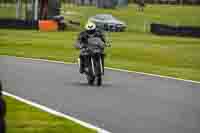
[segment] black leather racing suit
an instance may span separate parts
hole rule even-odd
[[[84,69],[84,57],[82,55],[83,51],[84,53],[84,48],[87,48],[88,40],[90,37],[95,37],[100,38],[105,44],[106,42],[105,37],[103,33],[99,30],[96,29],[92,31],[84,31],[80,33],[78,37],[77,42],[75,45],[76,48],[79,49],[80,49],[80,73],[83,73]],[[103,60],[102,62],[104,62]]]

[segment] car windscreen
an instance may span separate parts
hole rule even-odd
[[[107,19],[111,19],[114,18],[110,15],[105,15],[104,18]]]
[[[115,18],[111,15],[97,15],[93,18],[100,20],[115,20]]]
[[[97,16],[96,16],[93,18],[100,20],[104,20],[104,17],[99,15]]]

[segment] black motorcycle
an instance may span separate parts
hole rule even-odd
[[[104,74],[104,59],[105,55],[104,50],[105,47],[110,47],[110,45],[107,45],[98,38],[91,38],[89,39],[88,40],[88,47],[84,48],[82,54],[82,55],[84,59],[84,74],[86,75],[88,82],[89,85],[93,85],[96,80],[97,87],[102,85],[102,77]]]

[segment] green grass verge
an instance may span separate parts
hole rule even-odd
[[[16,7],[12,5],[6,6],[5,4],[4,6],[0,6],[0,18],[16,18],[16,12],[15,14],[16,10]]]
[[[93,7],[70,7],[67,5],[65,9],[67,11],[73,11],[78,14],[74,15],[66,16],[67,19],[74,19],[80,21],[82,26],[83,26],[89,16],[95,15],[97,13],[110,13],[128,23],[128,32],[118,33],[112,33],[110,37],[112,41],[112,48],[107,50],[106,66],[131,70],[151,73],[170,76],[187,79],[196,80],[200,81],[200,53],[199,55],[200,47],[200,39],[191,38],[169,37],[160,37],[145,33],[149,30],[144,28],[144,24],[152,22],[157,22],[169,24],[200,26],[200,19],[199,15],[200,7],[196,6],[148,5],[143,13],[136,12],[136,5],[131,5],[127,8],[112,10],[106,9],[108,10],[97,9]],[[78,56],[78,52],[73,48],[78,32],[47,32],[49,33],[26,30],[0,30],[0,55],[6,55],[28,57],[73,62]],[[66,132],[69,133],[88,132],[92,131],[81,127],[67,120],[53,116],[18,102],[10,98],[6,97],[8,108],[7,121],[8,119],[8,133],[48,133],[62,133]],[[1,8],[0,11],[0,17],[6,17],[5,10]],[[9,12],[11,17],[14,16],[14,13]]]
[[[106,50],[107,54],[106,62],[106,66],[126,69],[164,75],[177,77],[187,79],[196,80],[200,80],[200,61],[199,63],[200,55],[199,53],[200,49],[200,40],[192,38],[165,37],[161,37],[148,34],[123,32],[125,33],[115,33],[111,34],[112,42],[112,48]],[[0,30],[0,55],[10,55],[28,57],[37,58],[41,58],[53,60],[57,60],[71,62],[78,57],[78,52],[72,47],[75,42],[78,32],[47,32],[49,33],[34,31],[28,31],[6,30]]]
[[[131,5],[127,8],[123,8],[114,10],[108,10],[98,9],[94,7],[71,7],[66,4],[65,9],[67,11],[73,11],[77,13],[76,15],[70,15],[66,16],[66,19],[74,19],[80,21],[82,26],[87,20],[87,18],[98,13],[110,13],[123,20],[128,24],[128,28],[127,32],[121,33],[111,33],[112,44],[112,48],[105,51],[109,54],[106,59],[106,66],[126,69],[170,76],[187,79],[196,80],[200,81],[200,53],[199,55],[200,47],[200,40],[193,38],[167,37],[161,37],[148,34],[144,34],[144,32],[148,32],[148,23],[155,22],[177,25],[187,25],[200,26],[200,16],[199,18],[200,7],[196,6],[148,5],[143,13],[136,12],[136,5]],[[78,52],[73,48],[78,32],[47,32],[49,33],[35,31],[21,30],[0,30],[0,55],[22,56],[25,57],[39,58],[72,62],[78,57]],[[8,133],[66,133],[77,133],[92,132],[92,131],[84,128],[70,121],[50,115],[50,114],[39,111],[39,110],[18,102],[10,98],[6,97],[8,108],[7,118],[8,122]],[[13,7],[7,8],[0,8],[0,18],[4,18],[6,17],[13,18],[15,15],[15,11]],[[147,24],[146,29],[144,24]]]
[[[4,97],[7,103],[7,117],[6,115],[7,123],[7,133],[95,133],[95,131],[83,127],[71,121],[67,120],[63,118],[57,117],[42,111],[20,102],[16,101],[16,100],[9,97]]]
[[[137,6],[132,4],[127,7],[129,8],[118,8],[114,10],[110,9],[99,9],[94,7],[82,6],[71,6],[67,5],[63,6],[63,10],[66,12],[68,11],[76,13],[72,15],[67,15],[63,13],[63,14],[66,18],[67,19],[71,19],[76,20],[81,22],[82,26],[83,26],[89,17],[100,13],[108,13],[126,22],[128,26],[127,32],[148,32],[149,30],[149,24],[153,22],[166,24],[175,25],[183,25],[196,26],[200,26],[200,15],[199,17],[200,7],[198,6],[190,6],[170,5],[153,5],[147,4],[145,10],[144,8],[144,12],[138,12],[137,10]]]
[[[196,6],[156,5],[147,5],[144,12],[136,12],[136,5],[130,5],[126,8],[119,8],[115,10],[105,9],[98,9],[94,7],[82,7],[65,5],[64,10],[76,13],[76,15],[66,15],[66,19],[74,19],[80,21],[82,25],[87,21],[87,18],[98,13],[110,13],[128,23],[128,31],[121,33],[112,33],[111,36],[113,48],[107,50],[108,55],[106,61],[106,66],[126,69],[151,73],[170,76],[187,79],[196,80],[200,81],[200,61],[199,63],[200,55],[199,53],[200,49],[200,40],[193,38],[169,37],[161,37],[152,35],[145,30],[144,29],[144,23],[155,22],[170,24],[187,25],[200,26],[200,19],[199,15],[200,7]],[[66,32],[51,32],[47,33],[35,31],[29,31],[23,30],[19,31],[15,30],[0,30],[0,55],[11,55],[55,60],[68,61],[74,61],[74,59],[78,57],[78,52],[73,48],[78,32],[74,32],[70,31]]]
[[[83,6],[77,6],[73,5],[73,6],[66,4],[65,6],[63,3],[62,7],[63,14],[67,20],[75,20],[80,21],[82,26],[83,26],[89,17],[95,15],[99,13],[107,13],[111,14],[120,19],[124,21],[128,24],[128,30],[126,31],[133,32],[148,32],[149,30],[149,24],[153,22],[154,22],[173,25],[179,25],[200,26],[200,15],[199,17],[200,7],[198,6],[189,6],[183,5],[185,6],[177,5],[159,5],[153,4],[155,5],[147,4],[144,11],[145,12],[138,12],[137,9],[137,5],[131,4],[126,8],[118,8],[114,10],[110,9],[100,9],[95,7]],[[0,6],[0,18],[16,18],[16,6],[11,4],[7,5],[9,6]],[[25,18],[25,7],[23,4],[22,17],[23,18]],[[65,13],[67,12],[71,12],[71,14],[69,13]]]

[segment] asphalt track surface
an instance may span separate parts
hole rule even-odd
[[[69,64],[70,65],[55,63],[51,63],[43,61],[35,61],[10,57],[0,57],[0,78],[3,82],[5,91],[32,101],[36,102],[84,121],[105,129],[114,133],[200,133],[200,84],[164,78],[155,77],[141,74],[120,72],[112,70],[105,70],[104,83],[102,87],[88,86],[84,76],[80,76],[77,65]]]

